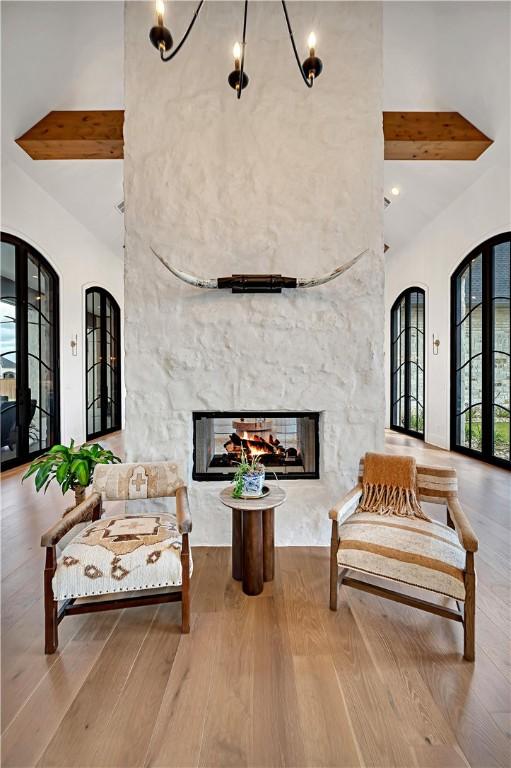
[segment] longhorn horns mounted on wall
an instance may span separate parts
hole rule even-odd
[[[335,279],[352,267],[368,250],[367,248],[352,259],[326,275],[309,279],[288,277],[277,274],[264,275],[242,274],[209,279],[197,277],[177,269],[171,265],[151,247],[152,251],[162,264],[179,279],[186,283],[198,288],[209,289],[231,289],[233,293],[265,293],[272,292],[281,293],[282,288],[305,288],[318,286]]]

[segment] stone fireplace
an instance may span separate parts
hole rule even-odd
[[[155,11],[152,3],[126,2],[125,127],[125,204],[126,208],[125,325],[126,441],[128,460],[178,460],[188,483],[194,521],[192,544],[229,545],[231,518],[217,497],[225,482],[205,480],[210,466],[198,467],[194,449],[194,414],[229,413],[224,442],[237,431],[231,421],[254,416],[317,414],[318,462],[305,480],[278,478],[289,498],[276,514],[276,544],[329,544],[328,508],[354,482],[361,453],[382,447],[384,422],[383,189],[381,6],[375,2],[289,2],[296,38],[305,40],[311,27],[317,31],[324,71],[312,90],[306,89],[297,73],[279,3],[250,3],[250,40],[246,50],[250,85],[239,102],[227,84],[232,44],[239,34],[243,6],[236,2],[206,3],[193,33],[176,59],[162,66],[146,36]],[[370,251],[350,271],[325,286],[267,294],[236,294],[223,290],[201,290],[180,282],[151,254],[151,244],[177,268],[204,277],[249,273],[278,274],[308,277],[326,273],[368,247]],[[172,4],[172,25],[183,31],[196,5],[184,2]],[[290,439],[277,437],[289,459]],[[266,425],[266,436],[275,438],[275,425]],[[265,66],[272,59],[272,74]]]

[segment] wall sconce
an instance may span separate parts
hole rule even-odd
[[[433,355],[438,355],[439,353],[440,339],[436,338],[434,332],[433,335]]]
[[[77,356],[78,338],[77,334],[75,334],[74,338],[71,339],[70,344],[72,351],[72,356]]]

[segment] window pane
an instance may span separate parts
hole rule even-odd
[[[456,442],[458,446],[468,448],[470,447],[470,413],[468,410],[458,416],[456,422],[456,431],[457,437]]]
[[[424,431],[424,419],[423,412],[424,414],[423,407],[419,404],[418,403],[417,410],[417,421],[418,419],[417,431],[422,434]]]
[[[118,422],[118,403],[119,333],[119,310],[114,300],[102,290],[94,289],[87,292],[87,359],[88,363],[87,386],[87,427],[88,435],[98,434],[120,426]]]
[[[399,426],[405,427],[405,399],[403,396],[399,402],[398,422],[397,422]]]
[[[392,399],[392,425],[422,435],[423,425],[424,378],[423,374],[424,358],[424,294],[420,289],[411,288],[397,301],[392,311],[391,323],[393,343],[391,347],[392,361],[391,359],[392,373],[391,393]]]
[[[482,416],[482,410],[480,405],[470,408],[470,449],[480,452],[482,448],[482,437],[483,433]]]
[[[469,317],[470,323],[471,345],[471,356],[481,353],[482,349],[482,325],[483,309],[482,305],[475,308]]]
[[[424,308],[424,301],[425,297],[423,293],[418,293],[418,304],[417,323],[417,327],[423,334],[424,332],[425,315]]]
[[[40,413],[39,406],[39,395],[40,381],[39,358],[29,354],[28,363],[28,373],[29,395],[29,452],[39,451],[41,447],[41,426],[39,422]],[[30,344],[30,333],[31,327],[29,321],[29,346]]]
[[[457,308],[456,317],[458,323],[465,317],[469,310],[470,306],[470,264],[468,264],[459,276],[457,282]]]
[[[493,273],[494,278],[493,285],[493,297],[499,297],[510,298],[510,256],[511,246],[510,241],[496,245],[493,249],[494,266]]]
[[[511,293],[510,282],[511,260],[511,242],[497,244],[493,249],[493,308],[492,325],[493,347],[493,456],[509,461],[511,459],[510,450],[511,366],[511,335],[510,331],[511,317]]]
[[[493,350],[510,354],[510,319],[511,321],[510,306],[511,303],[509,299],[500,298],[493,301]]]
[[[493,423],[493,455],[504,460],[510,460],[510,411],[501,407],[494,406]]]
[[[470,289],[470,309],[481,303],[482,299],[482,254],[478,254],[471,262]]]
[[[503,406],[508,409],[510,408],[510,356],[506,354],[496,353],[494,356],[494,379],[493,400],[494,404]]]
[[[470,377],[471,389],[470,404],[474,405],[482,401],[482,364],[483,362],[482,355],[478,355],[472,358],[470,365],[466,367],[470,369]]]
[[[462,323],[458,326],[457,333],[457,362],[456,367],[459,368],[467,363],[470,357],[470,316],[464,319]]]
[[[416,398],[418,387],[418,370],[416,364],[410,364],[410,393],[411,397]]]
[[[39,278],[40,276],[39,290],[41,311],[45,317],[50,323],[54,322],[53,314],[54,294],[53,280],[44,266],[41,265]]]
[[[465,365],[457,374],[457,405],[456,410],[458,414],[466,410],[470,405],[470,365]]]
[[[416,327],[412,325],[409,332],[410,340],[410,360],[416,362],[418,355],[418,338],[417,340],[418,333]]]
[[[9,243],[2,242],[0,263],[1,281],[0,314],[0,399],[1,431],[1,462],[15,458],[18,454],[18,424],[16,384],[17,380],[16,341],[16,253],[15,246]]]

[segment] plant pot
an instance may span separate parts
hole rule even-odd
[[[262,494],[265,477],[265,472],[263,469],[261,472],[248,474],[243,474],[243,496],[248,497],[260,497]]]

